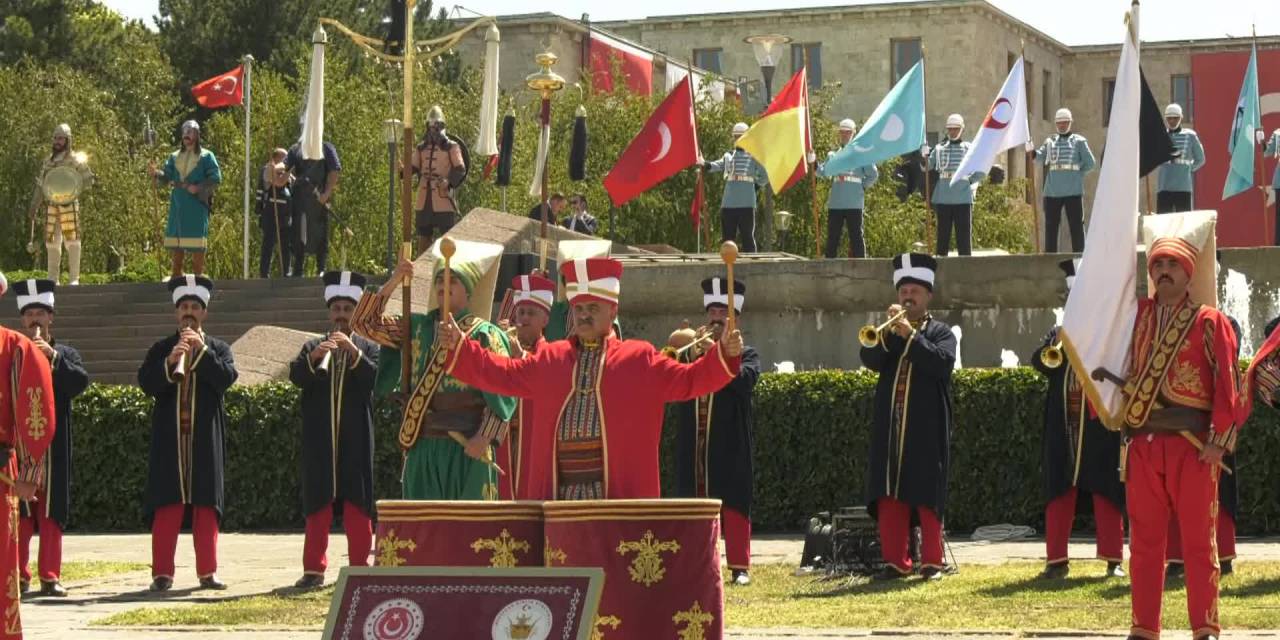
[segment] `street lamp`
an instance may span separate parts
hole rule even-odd
[[[779,251],[785,252],[787,237],[792,220],[794,216],[790,212],[783,210],[779,210],[774,213],[774,224],[779,236]]]
[[[389,119],[384,121],[384,134],[389,156],[389,197],[387,215],[386,264],[388,271],[392,270],[395,265],[395,233],[396,185],[396,167],[397,149],[401,138],[403,123],[397,119]]]
[[[754,55],[763,75],[766,92],[766,105],[772,100],[771,85],[774,72],[782,55],[783,45],[793,41],[789,36],[774,34],[748,36],[743,41],[752,45]]]

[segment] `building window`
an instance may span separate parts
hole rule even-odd
[[[1054,120],[1054,110],[1052,106],[1052,95],[1051,91],[1052,83],[1052,73],[1046,70],[1043,72],[1041,97],[1042,99],[1042,120]]]
[[[922,41],[918,38],[900,39],[891,40],[891,74],[890,83],[891,87],[910,71],[913,66],[922,59]]]
[[[821,43],[796,43],[791,45],[792,74],[797,73],[804,64],[804,58],[806,51],[808,55],[808,80],[810,88],[815,89],[821,88]]]
[[[721,59],[722,48],[693,49],[693,65],[716,74],[722,74]]]
[[[1191,77],[1188,75],[1173,75],[1170,82],[1171,88],[1171,102],[1179,104],[1182,107],[1184,115],[1183,120],[1188,123],[1194,122],[1194,98],[1193,98]]]
[[[1113,78],[1103,79],[1103,90],[1102,94],[1103,102],[1103,126],[1108,128],[1111,112],[1113,99],[1115,94],[1115,90],[1116,80]]]

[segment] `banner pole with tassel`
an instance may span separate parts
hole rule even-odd
[[[252,55],[247,54],[243,57],[244,77],[244,178],[243,209],[242,278],[249,279],[249,227],[251,156],[251,119],[252,91],[251,70],[254,59]]]

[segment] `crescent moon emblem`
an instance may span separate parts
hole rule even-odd
[[[863,146],[859,144],[854,144],[854,150],[861,153],[865,153],[871,151],[876,147],[873,145],[867,146]]]
[[[1002,129],[1008,126],[1013,111],[1012,104],[1008,98],[1000,97],[992,106],[983,124],[983,128],[998,129]],[[1002,120],[997,117],[998,111],[1004,119]],[[1006,109],[1000,109],[1003,105]]]
[[[215,91],[221,91],[229,95],[233,94],[237,85],[237,79],[233,77],[227,77],[217,81],[212,88]],[[229,82],[230,86],[225,88],[223,82]]]
[[[658,127],[658,132],[661,138],[661,145],[657,154],[651,159],[650,163],[655,163],[661,161],[670,151],[672,139],[670,129],[666,123],[660,123]]]
[[[899,140],[903,135],[905,131],[905,122],[895,113],[890,115],[880,135],[880,139],[889,142],[893,142]]]

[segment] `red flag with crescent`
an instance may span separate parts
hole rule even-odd
[[[686,76],[655,110],[639,133],[628,145],[604,179],[603,184],[615,206],[620,206],[684,169],[701,162],[698,146],[690,77]]]
[[[196,101],[200,106],[212,109],[243,104],[243,64],[227,72],[201,82],[192,87],[191,92]]]

